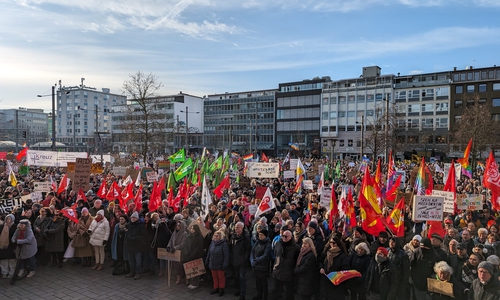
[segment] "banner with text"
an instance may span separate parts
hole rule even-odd
[[[454,211],[454,193],[440,190],[433,190],[432,193],[433,196],[437,196],[444,197],[443,210],[443,212],[448,213],[453,213]]]
[[[278,178],[280,169],[278,163],[260,163],[249,162],[245,163],[247,167],[247,172],[246,176],[252,178]]]
[[[414,196],[413,207],[413,221],[442,221],[443,217],[443,209],[444,197],[434,196]]]

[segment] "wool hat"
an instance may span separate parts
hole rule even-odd
[[[422,238],[421,243],[420,241],[421,245],[422,246],[423,246],[427,248],[432,249],[432,244],[429,238]]]
[[[139,215],[137,211],[133,212],[130,218],[139,218]]]
[[[261,229],[259,233],[261,233],[267,237],[268,237],[268,230],[264,229],[262,229],[262,231]]]
[[[282,224],[281,223],[277,223],[275,226],[276,229],[281,229],[282,228]]]
[[[104,217],[105,213],[104,214],[104,209],[103,211],[102,209],[98,211],[97,214],[98,215],[100,215]]]
[[[267,223],[267,218],[266,217],[262,217],[260,220],[260,222]]]
[[[500,264],[500,258],[496,255],[491,255],[485,260],[488,262],[492,264],[493,265],[498,267]]]
[[[84,207],[83,209],[82,207],[81,213],[83,214],[85,212],[89,213],[87,212],[89,212],[88,208]]]
[[[431,236],[431,238],[434,238],[440,240],[442,242],[443,242],[443,238],[438,234],[437,233],[433,233]]]
[[[308,225],[308,227],[312,228],[317,231],[318,230],[318,226],[316,222],[309,222]]]
[[[380,232],[378,237],[380,237],[388,239],[389,237],[388,233],[386,231],[382,231]]]
[[[28,226],[31,225],[30,221],[27,219],[23,219],[19,221],[19,224],[24,224]]]
[[[11,218],[11,220],[14,224],[15,220],[15,216],[13,214],[9,214],[5,217],[7,218]]]
[[[368,246],[365,242],[362,242],[355,246],[355,248],[356,252],[358,249],[359,248],[361,248],[365,250],[365,251],[368,255],[370,254],[370,250]]]
[[[490,262],[486,261],[480,262],[477,269],[480,270],[478,269],[482,268],[486,270],[493,276],[494,274],[494,270],[493,266]]]
[[[377,250],[378,253],[379,251],[387,257],[388,255],[388,250],[384,247],[378,247]]]

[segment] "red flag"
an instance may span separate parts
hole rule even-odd
[[[167,197],[168,204],[170,207],[174,207],[174,191],[173,187],[170,187],[169,190],[168,199]],[[177,212],[176,210],[175,212]]]
[[[454,210],[456,214],[458,211],[457,205],[456,202],[456,175],[455,171],[454,160],[453,159],[451,165],[450,170],[450,174],[449,172],[448,176],[447,180],[443,189],[443,191],[446,191],[453,192],[454,196]]]
[[[142,198],[143,186],[144,185],[140,184],[139,188],[134,198],[134,202],[136,209],[137,213],[138,211],[139,213],[142,207]]]
[[[59,195],[67,189],[69,184],[70,179],[68,178],[66,172],[60,182],[59,186],[57,190],[57,194]]]
[[[491,151],[486,163],[486,168],[484,172],[483,181],[483,185],[487,188],[491,190],[492,194],[491,202],[494,209],[500,210],[500,201],[499,197],[500,193],[500,175],[498,170],[498,166],[495,160],[492,152]]]
[[[77,217],[76,210],[76,202],[73,206],[66,208],[62,210],[61,211],[63,215],[75,223],[78,224],[79,221]]]
[[[82,200],[85,202],[87,202],[88,201],[82,188],[80,188],[77,195],[77,199],[76,199],[77,201]]]
[[[366,232],[375,236],[378,236],[380,232],[385,231],[385,227],[380,220],[381,215],[376,213],[370,203],[366,199],[362,193],[360,193],[359,196],[360,208],[361,212],[360,212],[362,220],[362,227]]]
[[[349,186],[348,194],[347,199],[348,204],[346,212],[346,220],[344,224],[346,229],[347,228],[352,228],[356,226],[356,216],[354,208],[354,203],[351,186]]]
[[[334,220],[338,214],[338,206],[336,198],[335,188],[333,184],[332,183],[331,190],[330,210],[329,223],[329,229],[332,230],[333,230],[333,226]]]
[[[214,194],[219,198],[221,198],[223,194],[225,189],[229,189],[230,187],[230,180],[229,173],[221,182],[213,191]]]
[[[425,165],[424,169],[425,173],[426,181],[427,179],[426,195],[430,195],[432,194],[433,186],[433,178],[431,173],[427,165]]]
[[[150,197],[148,208],[150,212],[156,211],[157,209],[161,204],[162,199],[161,198],[161,193],[162,189],[160,185],[155,182],[154,183],[153,190]]]
[[[427,221],[428,233],[428,238],[430,239],[433,233],[434,234],[438,234],[443,239],[446,233],[446,229],[443,228],[443,222],[441,221]]]
[[[107,191],[106,181],[104,180],[103,179],[100,187],[97,193],[97,195],[99,198],[104,199],[106,197],[108,190]]]
[[[387,222],[388,227],[396,237],[404,237],[404,220],[405,202],[402,198],[394,208],[391,213],[386,219],[386,224]]]
[[[264,162],[269,162],[269,160],[265,153],[263,152],[262,151],[261,160]]]
[[[402,179],[402,174],[399,174],[399,175],[395,182],[386,193],[386,201],[394,202],[396,199],[398,189],[399,190]]]
[[[113,201],[117,199],[120,199],[120,188],[119,188],[117,183],[115,182],[113,182],[109,189],[107,195],[106,193],[105,199],[110,200],[108,201]]]
[[[28,147],[23,148],[21,151],[20,151],[16,157],[17,161],[19,161],[24,157],[26,156],[28,149]]]
[[[121,197],[124,201],[128,201],[134,198],[133,189],[134,184],[135,183],[131,182],[124,188],[123,189],[121,193]]]
[[[57,185],[55,181],[54,181],[52,176],[50,176],[50,181],[52,190],[55,192],[57,191]]]
[[[178,190],[177,193],[177,194],[173,200],[172,206],[173,206],[175,212],[178,212],[180,209],[180,205],[181,199],[183,192],[181,189],[183,185],[181,185]]]

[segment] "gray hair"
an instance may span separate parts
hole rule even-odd
[[[235,226],[236,227],[244,227],[245,226],[243,222],[240,221],[236,223]]]
[[[452,275],[454,270],[453,269],[452,267],[448,265],[445,261],[439,261],[441,262],[437,262],[434,266],[433,269],[436,274],[440,271],[443,272],[450,273],[448,274]]]

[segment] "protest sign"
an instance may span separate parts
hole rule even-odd
[[[291,170],[295,170],[297,169],[298,161],[300,159],[290,159],[290,164],[289,169]]]
[[[89,188],[89,182],[91,170],[92,160],[91,158],[76,158],[75,170],[74,177],[72,185],[73,190],[77,191],[77,192],[81,189],[86,192]]]
[[[175,250],[175,252],[173,253],[168,252],[166,248],[162,248],[160,247],[158,248],[157,249],[157,255],[158,259],[168,260],[171,261],[176,262],[180,262],[180,254],[181,254],[180,250]]]
[[[77,163],[73,162],[67,162],[67,172],[74,173],[75,171],[76,166],[74,165]]]
[[[200,258],[183,264],[184,269],[186,277],[186,279],[189,279],[206,273],[205,267],[202,259]]]
[[[43,200],[42,193],[43,192],[33,192],[30,194],[31,200],[35,201],[39,201]]]
[[[104,172],[104,169],[102,163],[93,163],[91,166],[91,174],[100,174]]]
[[[250,204],[252,205],[248,205],[250,206],[248,207],[250,215],[255,215],[256,211],[257,213],[258,206],[254,204]]]
[[[435,293],[447,296],[452,298],[456,298],[454,297],[453,288],[453,284],[449,282],[439,280],[431,278],[427,278],[428,291],[432,293]]]
[[[480,195],[475,194],[467,196],[466,194],[457,194],[457,208],[463,210],[481,210],[483,209],[482,196]]]
[[[279,176],[279,172],[280,168],[278,163],[266,163],[246,162],[247,170],[246,176],[250,178],[278,178]]]
[[[0,199],[0,213],[2,213],[7,214],[12,213],[14,207],[20,207],[22,206],[22,202],[20,198],[7,198],[5,199]]]
[[[322,207],[326,207],[329,208],[331,197],[331,192],[332,188],[323,186],[322,188],[320,200],[320,204]]]
[[[113,167],[113,174],[116,176],[124,176],[126,175],[127,167],[115,167],[117,166]]]
[[[153,171],[154,172],[150,172],[146,173],[146,177],[148,182],[153,183],[157,181],[158,181],[158,175],[157,173]]]
[[[313,181],[311,180],[303,180],[303,188],[306,190],[313,190],[314,186],[313,185]]]
[[[454,193],[440,190],[433,190],[432,193],[433,196],[437,196],[444,197],[443,210],[443,212],[448,213],[453,213],[454,211]]]
[[[31,195],[29,194],[27,195],[23,195],[19,198],[21,198],[21,201],[22,203],[26,203],[27,200],[31,199]]]
[[[443,217],[443,209],[444,197],[434,196],[415,196],[413,203],[413,221],[442,221]]]
[[[239,171],[237,170],[235,170],[231,168],[227,170],[229,171],[228,172],[231,179],[236,179],[239,175]]]
[[[51,187],[51,183],[49,182],[34,182],[34,191],[37,192],[50,192]]]
[[[283,175],[284,179],[295,178],[295,171],[289,170],[287,170],[283,172]]]

